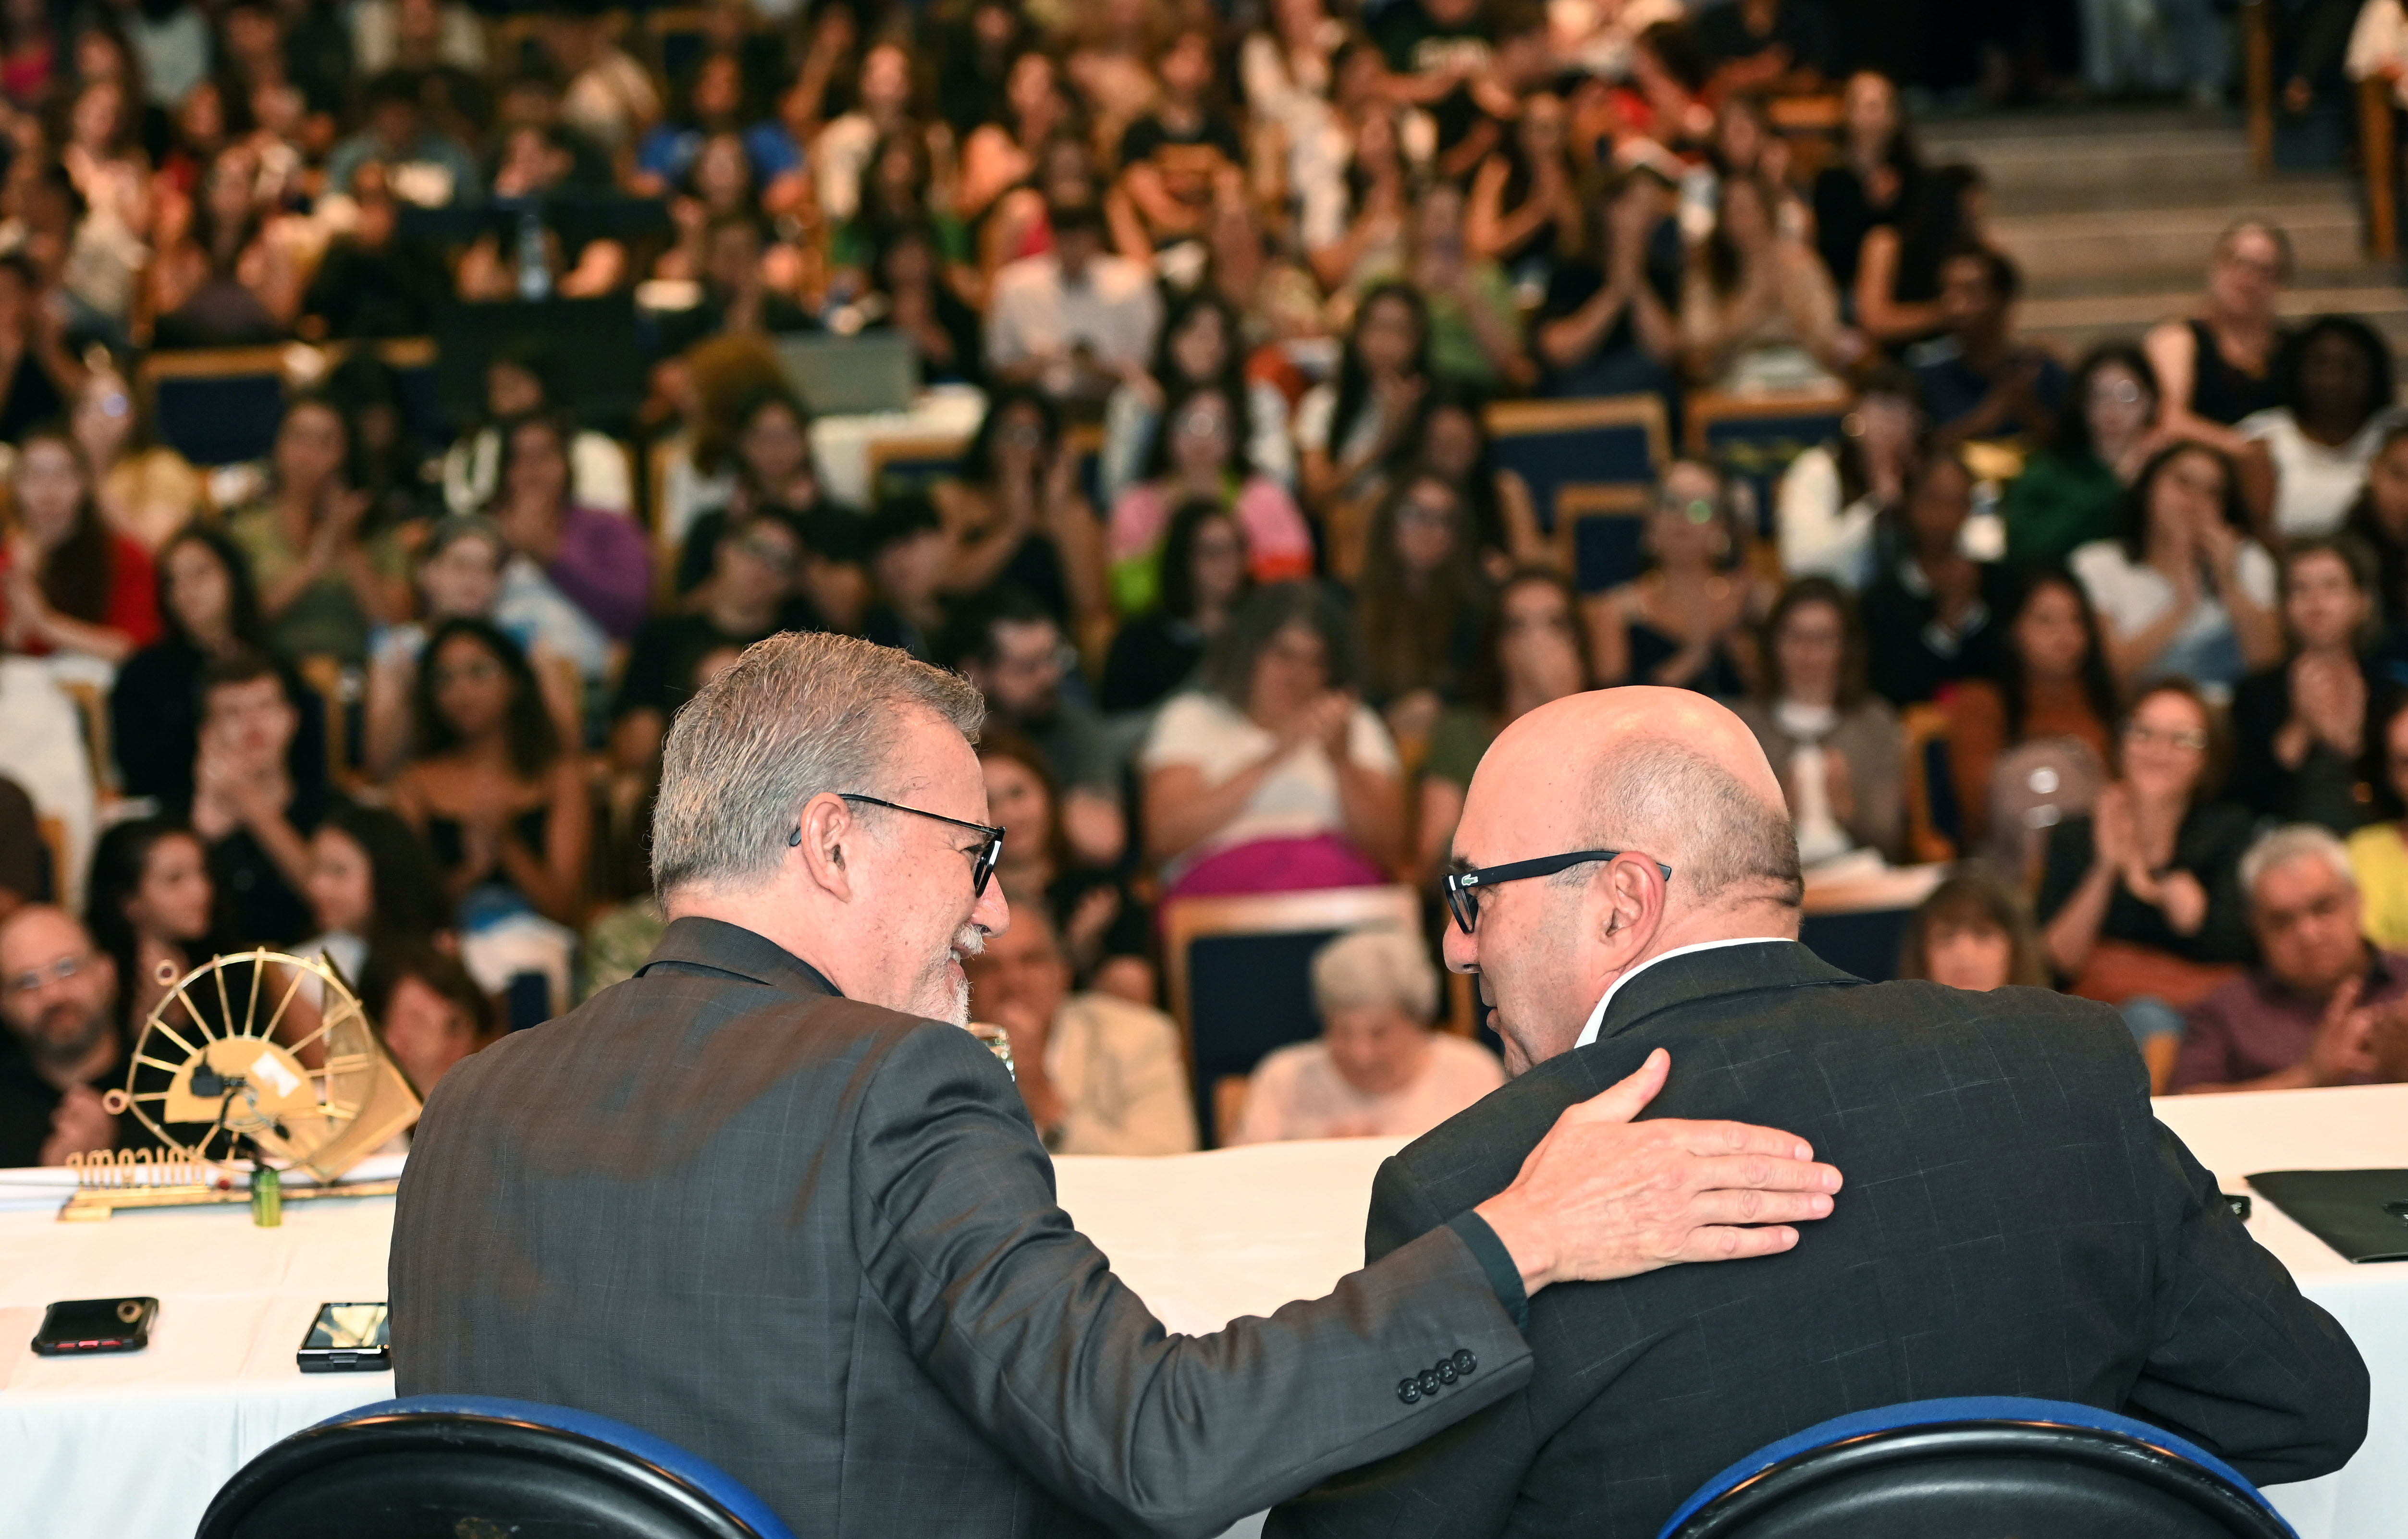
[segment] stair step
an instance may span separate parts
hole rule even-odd
[[[2057,280],[2162,273],[2168,279],[2195,281],[2215,241],[2236,216],[2229,207],[2180,207],[2142,210],[2101,210],[2004,217],[1988,221],[1989,236],[2033,278]],[[2300,267],[2312,269],[2345,266],[2358,261],[2361,253],[2360,221],[2355,210],[2341,206],[2286,210],[2282,221]]]
[[[2002,187],[1993,179],[1984,207],[1994,220],[2076,213],[2118,213],[2140,218],[2162,209],[2216,208],[2229,220],[2254,214],[2286,224],[2301,211],[2337,210],[2357,218],[2357,188],[2352,182],[2328,176],[2257,179],[2243,166],[2193,180],[2171,177],[2086,179],[2079,175]]]

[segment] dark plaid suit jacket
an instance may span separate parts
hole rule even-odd
[[[430,1098],[401,1187],[389,1267],[398,1391],[488,1394],[572,1406],[624,1420],[701,1454],[749,1485],[808,1539],[902,1534],[1211,1533],[1339,1470],[1394,1452],[1517,1387],[1527,1377],[1528,1349],[1465,1240],[1444,1229],[1344,1281],[1334,1295],[1201,1338],[1169,1337],[1054,1203],[1051,1165],[1010,1077],[966,1032],[839,998],[819,974],[756,933],[713,920],[674,922],[644,970],[562,1019],[515,1034],[451,1070]],[[1445,1385],[1402,1399],[1398,1382],[1447,1360]]]
[[[1535,1370],[1528,1387],[1405,1454],[1351,1472],[1273,1514],[1270,1535],[1579,1535],[1583,1539],[1648,1539],[1703,1480],[1760,1446],[1836,1415],[1923,1398],[1999,1393],[2062,1399],[2129,1413],[2197,1441],[2261,1482],[2304,1479],[2340,1467],[2365,1436],[2369,1377],[2349,1339],[2230,1215],[2209,1176],[2151,1113],[2143,1067],[2116,1015],[2102,1005],[2027,989],[1975,994],[1922,983],[1866,984],[1828,967],[1800,945],[1778,942],[1692,953],[1644,969],[1614,997],[1597,1042],[1541,1064],[1388,1161],[1376,1182],[1366,1249],[1377,1258],[1505,1185],[1562,1109],[1627,1075],[1658,1045],[1671,1052],[1670,1080],[1646,1115],[1747,1120],[1799,1133],[1846,1177],[1832,1218],[1804,1227],[1792,1252],[1742,1262],[1673,1268],[1619,1283],[1550,1288],[1530,1304]]]

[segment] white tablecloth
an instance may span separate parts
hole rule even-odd
[[[300,1375],[293,1355],[320,1303],[383,1298],[390,1200],[288,1204],[280,1230],[255,1230],[240,1209],[125,1214],[99,1225],[59,1225],[52,1196],[25,1183],[56,1180],[57,1173],[0,1172],[0,1536],[49,1539],[188,1539],[210,1494],[245,1461],[292,1430],[393,1392],[391,1375]],[[1065,1159],[1057,1162],[1062,1203],[1171,1329],[1197,1332],[1325,1291],[1357,1263],[1370,1178],[1396,1141],[1353,1140],[1269,1146],[1158,1160]],[[2250,1227],[2354,1335],[2375,1375],[2374,1416],[2368,1446],[2338,1475],[2273,1492],[2305,1539],[2390,1539],[2408,1522],[2408,1266],[2352,1267],[2263,1202]],[[2162,1101],[2159,1111],[2232,1190],[2249,1172],[2279,1168],[2408,1166],[2408,1087]],[[48,1301],[152,1293],[163,1301],[151,1348],[128,1357],[38,1360],[25,1347]]]

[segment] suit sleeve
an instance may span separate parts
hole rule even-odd
[[[1354,1534],[1394,1539],[1493,1533],[1504,1529],[1527,1470],[1545,1445],[1546,1431],[1538,1426],[1531,1395],[1526,1387],[1411,1448],[1340,1475],[1273,1510],[1264,1528],[1264,1539],[1351,1539]],[[1394,1158],[1384,1161],[1375,1181],[1367,1232],[1367,1257],[1377,1261],[1445,1228],[1422,1190]]]
[[[2133,1413],[2207,1446],[2259,1484],[2299,1481],[2329,1473],[2346,1462],[2366,1435],[2370,1388],[2367,1369],[2347,1334],[2327,1312],[2301,1296],[2286,1268],[2254,1240],[2223,1202],[2214,1181],[2172,1132],[2151,1119],[2145,1134],[2154,1146],[2134,1151],[2156,1187],[2159,1261],[2154,1340],[2127,1407]]]
[[[1170,1336],[1055,1203],[1050,1164],[1009,1078],[973,1037],[935,1026],[907,1032],[872,1069],[854,1135],[856,1233],[868,1284],[898,1323],[916,1360],[973,1422],[1059,1496],[1116,1528],[1206,1536],[1332,1474],[1390,1455],[1517,1389],[1528,1379],[1530,1353],[1467,1246],[1453,1233],[1431,1233],[1342,1281],[1328,1298],[1286,1305],[1268,1318],[1242,1318],[1211,1337]],[[1400,1383],[1445,1361],[1453,1380],[1406,1400]]]

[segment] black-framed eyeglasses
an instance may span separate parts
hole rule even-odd
[[[851,803],[875,805],[913,815],[975,831],[982,834],[985,841],[977,857],[973,869],[973,899],[982,896],[1000,857],[1007,830],[999,826],[986,825],[913,807],[861,793],[838,793],[838,799]],[[790,834],[789,848],[800,846],[802,830],[798,826]]]
[[[1447,873],[1444,879],[1444,894],[1452,918],[1466,935],[1473,933],[1478,919],[1480,891],[1504,882],[1555,875],[1579,864],[1614,860],[1629,851],[1600,849],[1570,852],[1484,868],[1468,868]],[[1671,867],[1653,861],[1668,885],[1673,875]]]

